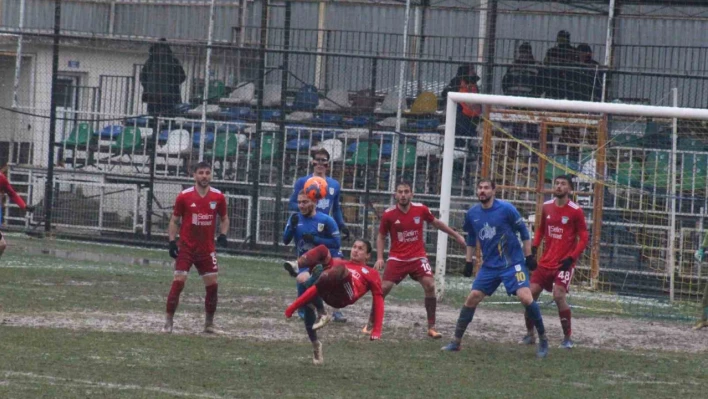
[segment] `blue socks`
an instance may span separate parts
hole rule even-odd
[[[316,315],[314,311],[311,306],[305,306],[303,307],[305,314],[304,322],[305,324],[305,328],[309,338],[312,343],[318,340],[317,333],[312,328],[312,327],[316,320]]]
[[[476,308],[471,307],[463,306],[460,313],[456,326],[455,331],[455,339],[461,340],[468,326],[473,319]]]
[[[545,329],[542,318],[541,314],[540,309],[537,302],[533,301],[530,305],[526,306],[526,312],[530,319],[533,320],[534,324],[539,335],[539,337],[545,335]]]

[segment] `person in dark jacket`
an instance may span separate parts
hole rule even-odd
[[[602,79],[602,72],[599,71],[599,63],[593,59],[593,53],[591,47],[585,43],[577,45],[577,50],[579,59],[576,65],[585,69],[575,71],[576,78],[574,80],[574,95],[573,99],[584,101],[601,101]]]
[[[475,137],[482,110],[480,104],[466,104],[458,103],[457,112],[455,136],[458,137],[454,146],[471,148],[474,143],[461,137]],[[443,89],[441,97],[446,101],[448,92],[473,93],[479,93],[479,88],[477,83],[480,79],[475,70],[474,65],[462,65],[458,67],[456,76],[452,78],[448,85]]]
[[[556,45],[548,50],[544,60],[546,67],[544,71],[544,89],[546,98],[566,99],[571,98],[572,81],[570,72],[566,67],[576,65],[578,60],[577,49],[570,44],[570,33],[564,30],[558,31]]]
[[[165,39],[160,39],[160,42],[153,44],[149,50],[149,56],[142,69],[140,75],[140,82],[143,88],[142,101],[147,103],[147,114],[154,115],[168,116],[175,113],[176,106],[181,103],[181,98],[180,85],[186,80],[186,76],[183,67],[170,48]]]
[[[541,69],[540,63],[535,60],[533,55],[531,46],[528,42],[524,42],[519,47],[514,62],[507,70],[502,81],[502,88],[505,95],[514,96],[539,97],[542,92],[538,82]]]

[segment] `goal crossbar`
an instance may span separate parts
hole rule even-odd
[[[674,107],[613,103],[604,103],[581,101],[533,98],[469,93],[460,93],[450,92],[447,97],[444,144],[443,152],[440,201],[439,212],[441,221],[449,224],[452,184],[456,119],[457,115],[457,104],[462,102],[483,105],[493,105],[534,109],[538,110],[598,114],[618,114],[632,116],[641,116],[659,118],[682,118],[704,120],[708,120],[708,109],[678,108],[674,100]],[[436,256],[436,293],[439,299],[444,295],[445,283],[444,279],[447,260],[448,237],[446,233],[438,230],[438,236]],[[675,171],[675,161],[671,168]]]

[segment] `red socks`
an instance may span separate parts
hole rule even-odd
[[[179,297],[185,285],[185,281],[178,280],[174,280],[167,298],[166,312],[171,315],[174,315],[178,305],[179,301]]]
[[[564,310],[559,310],[559,315],[563,332],[565,337],[569,337],[571,334],[571,311],[569,307],[568,309]]]
[[[436,297],[425,297],[425,307],[427,315],[428,323],[428,327],[431,328],[435,326],[436,318]]]
[[[216,310],[217,306],[218,294],[217,295],[218,289],[218,283],[213,284],[205,287],[206,291],[205,302],[205,312],[208,314],[214,314]]]
[[[298,267],[303,267],[310,268],[314,266],[323,262],[329,254],[329,249],[324,245],[318,245],[318,246],[308,251],[304,254],[298,259]]]

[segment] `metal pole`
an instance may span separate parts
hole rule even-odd
[[[45,185],[45,233],[51,233],[51,223],[53,199],[54,165],[55,159],[54,155],[56,132],[56,97],[55,93],[57,84],[59,56],[60,24],[61,18],[61,0],[55,0],[54,27],[52,62],[51,93],[50,100],[50,109],[48,155],[47,175]]]
[[[420,44],[418,50],[418,56],[422,59],[424,55],[425,42],[426,38],[425,34],[426,22],[426,11],[430,4],[430,0],[423,0],[420,18]],[[422,92],[422,80],[423,68],[424,64],[418,62],[417,73],[418,78],[417,81],[417,91],[418,93]]]
[[[605,48],[604,66],[609,70],[611,63],[612,55],[612,51],[614,43],[614,31],[615,9],[616,0],[610,0],[609,5],[608,13],[607,30]],[[605,102],[607,97],[607,72],[604,72],[602,80],[602,85],[601,102]]]
[[[368,231],[369,224],[368,221],[369,208],[370,200],[370,184],[371,180],[370,172],[372,169],[368,160],[371,160],[371,145],[367,145],[367,160],[365,167],[366,184],[364,198],[364,210],[363,231],[361,236],[365,238]],[[373,57],[372,60],[371,79],[370,94],[371,98],[375,98],[377,79],[377,58]],[[372,119],[369,124],[368,137],[369,141],[371,140],[373,128],[374,130],[375,121]],[[372,239],[375,237],[369,237]]]
[[[674,117],[672,120],[672,132],[671,171],[670,175],[671,179],[671,208],[669,234],[669,252],[667,270],[669,274],[670,284],[670,301],[673,302],[675,297],[675,260],[676,218],[676,198],[677,194],[676,189],[677,157],[677,137],[678,129],[677,124],[678,118]],[[673,107],[678,107],[678,93],[677,88],[672,88]]]
[[[448,96],[445,118],[446,116],[443,154],[442,169],[442,176],[439,213],[439,219],[446,224],[449,224],[451,187],[452,187],[455,131],[457,104]],[[446,263],[448,247],[448,235],[440,230],[438,230],[435,277],[436,283],[436,295],[439,301],[443,299],[445,290],[445,279]]]
[[[21,74],[21,68],[23,49],[23,40],[24,20],[26,0],[21,0],[19,14],[19,23],[18,27],[20,32],[18,37],[16,54],[15,73],[13,87],[13,93],[12,108],[15,109],[18,107],[18,91]],[[14,129],[12,129],[9,151],[9,162],[13,162],[16,134]]]
[[[215,0],[211,0],[207,44],[207,48],[205,66],[205,76],[202,102],[201,129],[199,144],[198,160],[201,162],[204,156],[205,138],[206,134],[206,111],[208,103],[209,91],[210,75],[212,48],[214,21]]]
[[[404,81],[407,53],[407,39],[410,14],[410,0],[407,0],[406,3],[404,23],[402,43],[402,55],[403,59],[400,64],[399,75],[398,100],[396,120],[395,130],[395,134],[392,145],[391,163],[389,177],[389,191],[392,192],[395,190],[396,176],[396,169],[398,146],[398,136],[400,135],[401,127],[402,108],[404,97]]]
[[[317,52],[318,54],[315,59],[315,84],[318,89],[322,89],[325,83],[325,68],[323,68],[323,56],[321,54],[324,47],[326,19],[325,17],[326,11],[326,3],[323,1],[319,3],[318,11],[317,44]]]
[[[488,4],[489,0],[480,0],[479,10],[479,27],[478,31],[479,37],[477,49],[477,60],[478,64],[476,68],[476,72],[479,77],[483,76],[483,65],[485,60],[484,55],[486,47],[487,24],[488,22]]]
[[[285,1],[285,14],[283,44],[284,49],[281,73],[281,102],[280,107],[281,113],[279,123],[279,133],[273,144],[274,148],[282,148],[286,140],[286,115],[287,100],[286,102],[289,73],[289,55],[290,35],[292,12],[292,5],[291,1]],[[286,168],[284,155],[281,159],[281,168],[277,175],[275,195],[275,213],[273,235],[273,243],[275,247],[279,246],[281,234],[281,215],[283,211],[282,201],[283,187],[283,175]]]
[[[254,135],[256,140],[263,139],[262,126],[262,119],[261,112],[263,108],[265,77],[265,67],[267,30],[269,9],[268,0],[264,0],[261,15],[261,19],[259,45],[259,60],[257,78],[257,115]],[[259,189],[261,146],[259,143],[253,150],[251,161],[250,176],[252,183],[252,202],[250,211],[250,248],[255,249],[257,242],[259,211]]]
[[[498,12],[498,0],[491,0],[490,9],[487,15],[488,20],[486,26],[487,29],[486,34],[486,47],[484,55],[485,60],[485,64],[484,68],[487,72],[480,76],[484,76],[484,90],[489,93],[493,92],[494,78],[494,61],[496,50],[496,23]]]

